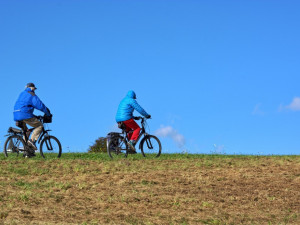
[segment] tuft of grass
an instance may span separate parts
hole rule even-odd
[[[8,212],[0,212],[0,219],[4,219],[8,216]]]
[[[209,202],[203,201],[202,204],[203,207],[208,207],[209,208],[213,207],[213,204]]]
[[[211,225],[219,225],[223,223],[218,219],[207,219],[206,220],[202,220],[200,221],[204,224]]]
[[[27,191],[27,192],[24,193],[20,193],[17,197],[17,199],[22,201],[23,202],[28,202],[31,197],[32,193]]]

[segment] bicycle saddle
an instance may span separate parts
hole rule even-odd
[[[22,133],[22,130],[20,129],[15,128],[11,127],[9,127],[8,132],[11,133]]]

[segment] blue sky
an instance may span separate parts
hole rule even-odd
[[[15,101],[27,82],[34,82],[38,88],[37,94],[54,115],[53,122],[50,126],[53,130],[52,134],[60,139],[65,151],[86,151],[96,138],[104,136],[111,131],[116,131],[115,116],[119,102],[131,88],[137,93],[138,102],[154,118],[148,122],[152,133],[160,135],[164,152],[247,154],[299,154],[300,150],[299,126],[300,122],[300,56],[299,1],[280,1],[272,0],[250,1],[152,0],[70,1],[62,0],[27,1],[0,0],[0,66],[2,106],[1,110],[0,143],[2,149],[8,127],[14,125],[12,114]]]

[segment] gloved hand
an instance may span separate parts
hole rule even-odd
[[[52,121],[52,116],[54,115],[50,114],[50,116],[49,116],[45,114],[44,114],[43,118],[43,122],[46,123],[51,123]]]
[[[147,119],[151,118],[151,115],[147,115],[146,117]]]

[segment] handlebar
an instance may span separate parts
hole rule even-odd
[[[41,116],[41,115],[36,116],[35,114],[35,118],[36,118],[42,122],[43,123],[51,123],[52,121],[52,113],[50,117],[45,115]]]
[[[141,123],[145,123],[143,122],[147,120],[147,119],[151,119],[151,117],[149,118],[138,116],[139,117],[134,117],[134,120],[141,120]]]
[[[39,115],[34,117],[38,118],[37,119],[41,120],[45,117],[43,116]]]

